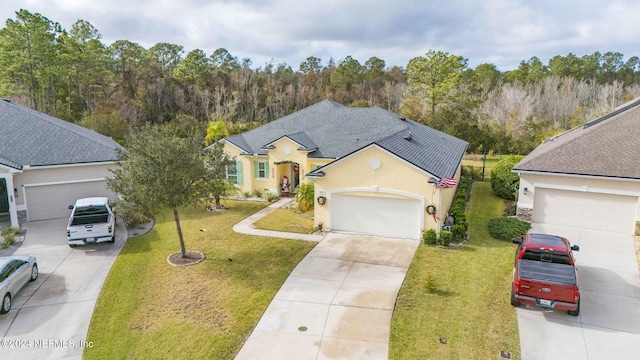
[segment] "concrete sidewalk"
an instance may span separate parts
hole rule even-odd
[[[233,230],[240,233],[259,236],[263,236],[311,241],[320,242],[324,237],[324,235],[292,233],[258,229],[252,224],[261,218],[269,214],[277,209],[289,204],[295,199],[291,198],[281,198],[276,202],[243,220],[233,226]]]

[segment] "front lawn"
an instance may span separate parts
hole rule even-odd
[[[515,309],[509,304],[509,296],[515,247],[509,242],[495,240],[489,235],[487,225],[489,219],[503,215],[503,201],[494,195],[488,182],[476,182],[473,186],[470,202],[466,212],[469,225],[469,242],[457,251],[425,246],[419,246],[397,300],[392,319],[389,359],[498,359],[500,350],[512,352],[512,359],[520,359],[519,336]]]
[[[298,214],[292,209],[285,209],[279,208],[254,223],[254,226],[259,229],[306,234],[309,234],[313,232],[314,223],[313,219],[307,216],[313,216],[313,211],[309,214]]]
[[[152,231],[146,235],[128,240],[114,264],[106,280],[94,310],[87,339],[95,345],[84,350],[83,359],[232,359],[239,350],[277,291],[294,267],[316,244],[310,242],[250,236],[233,232],[232,225],[265,207],[267,203],[240,201],[226,201],[229,210],[218,212],[207,212],[202,209],[188,208],[181,211],[181,223],[187,250],[201,250],[207,258],[199,264],[187,267],[171,267],[166,260],[167,256],[180,250],[172,214],[168,211],[159,216]]]

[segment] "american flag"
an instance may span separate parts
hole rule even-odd
[[[455,178],[444,178],[439,181],[436,183],[437,188],[451,188],[456,186],[457,184],[457,180],[456,182]]]

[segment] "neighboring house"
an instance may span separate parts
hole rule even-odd
[[[120,146],[110,138],[90,130],[13,103],[8,100],[0,99],[0,197],[1,212],[8,213],[12,226],[18,226],[18,213],[24,214],[29,221],[67,217],[70,213],[68,206],[74,204],[76,199],[91,196],[106,196],[114,199],[116,195],[107,188],[106,179],[109,175],[109,169],[114,168]]]
[[[459,179],[462,159],[469,143],[379,108],[352,108],[326,100],[242,134],[223,139],[226,153],[237,158],[236,164],[227,168],[227,176],[244,192],[264,191],[281,194],[293,193],[298,184],[311,180],[315,182],[315,224],[327,229],[400,237],[419,238],[423,229],[439,229],[454,196],[455,188],[440,188],[435,184],[442,179]],[[435,215],[426,211],[430,204],[436,208]]]
[[[640,98],[622,106],[610,113],[545,141],[515,166],[513,171],[519,173],[520,179],[517,211],[518,217],[535,222],[546,223],[628,234],[634,234],[635,222],[640,220]]]

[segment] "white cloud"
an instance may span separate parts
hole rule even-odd
[[[385,60],[388,66],[405,66],[411,58],[422,55],[431,48],[466,57],[472,67],[482,63],[493,63],[503,71],[516,68],[521,61],[537,55],[544,63],[553,56],[571,52],[579,56],[599,51],[618,51],[628,57],[640,54],[639,36],[640,32],[635,15],[640,13],[640,4],[631,0],[622,0],[605,2],[597,0],[569,0],[561,2],[553,0],[524,1],[502,0],[479,1],[361,0],[329,0],[312,2],[293,0],[215,0],[150,0],[95,2],[79,0],[4,0],[0,13],[0,19],[16,18],[14,12],[22,8],[43,15],[69,29],[77,19],[87,20],[101,33],[106,44],[121,39],[137,42],[147,48],[159,42],[181,44],[186,50],[201,49],[209,55],[218,48],[226,48],[234,57],[251,59],[255,68],[271,61],[278,63],[286,62],[295,69],[308,56],[321,57],[324,65],[332,56],[336,62],[349,55],[363,63],[373,55]]]

